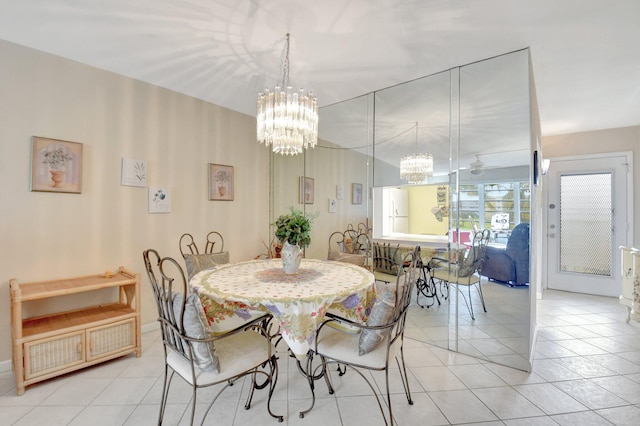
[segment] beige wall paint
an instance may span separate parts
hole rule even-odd
[[[274,219],[283,214],[288,214],[291,207],[305,212],[313,218],[311,230],[311,245],[305,249],[305,258],[327,259],[329,237],[334,231],[345,231],[350,223],[357,229],[359,223],[365,223],[367,215],[367,157],[352,150],[344,150],[324,140],[319,140],[318,145],[313,149],[306,150],[305,156],[290,156],[274,155],[272,159],[273,164],[272,179],[274,185],[273,194],[273,211]],[[304,174],[314,182],[313,203],[302,205],[299,197],[300,179]],[[363,184],[362,204],[352,204],[351,183],[359,183]],[[329,213],[329,199],[334,199],[336,203],[336,213]],[[337,186],[341,186],[342,199],[337,199]]]
[[[563,157],[567,156],[614,152],[632,151],[633,155],[634,177],[633,177],[634,199],[633,203],[634,211],[633,221],[634,225],[634,231],[633,240],[634,246],[640,246],[640,126],[632,126],[623,128],[609,129],[569,134],[542,137],[542,149],[544,158]]]
[[[0,118],[0,193],[4,197],[0,207],[1,250],[0,315],[0,362],[11,358],[9,279],[14,277],[21,281],[43,280],[96,273],[124,266],[142,274],[142,324],[155,324],[156,314],[142,260],[142,250],[155,247],[161,255],[179,258],[178,239],[186,231],[202,240],[211,229],[222,232],[232,261],[247,260],[264,251],[261,240],[268,240],[269,173],[268,150],[255,142],[255,118],[154,86],[0,40]],[[83,194],[29,192],[31,139],[34,135],[84,143]],[[148,184],[170,186],[172,193],[172,212],[168,214],[148,214],[147,209],[147,188],[120,186],[122,157],[148,160]],[[208,201],[207,163],[225,164],[235,166],[235,201]]]

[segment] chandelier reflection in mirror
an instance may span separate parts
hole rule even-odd
[[[410,184],[417,184],[424,183],[427,178],[431,178],[433,175],[433,158],[431,154],[425,153],[416,153],[402,156],[400,163],[400,175],[401,179],[405,179]],[[416,150],[417,152],[418,136],[418,122],[415,126],[416,134]]]
[[[282,86],[276,86],[274,90],[265,89],[264,93],[259,94],[257,104],[257,139],[259,143],[263,143],[267,146],[272,145],[273,152],[285,155],[294,155],[302,153],[303,149],[316,147],[318,136],[318,113],[316,96],[311,92],[305,93],[303,89],[295,92],[289,84],[289,46],[290,34],[287,32],[284,56]]]

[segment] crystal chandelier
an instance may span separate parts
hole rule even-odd
[[[289,85],[289,46],[290,34],[287,32],[284,58],[282,86],[276,86],[274,90],[265,89],[264,93],[259,94],[257,104],[257,139],[259,143],[263,143],[268,147],[271,143],[273,152],[285,155],[294,155],[302,153],[303,149],[316,147],[318,135],[318,116],[316,96],[312,93],[305,93],[303,89],[295,92]]]
[[[431,154],[420,153],[416,153],[402,156],[400,163],[400,175],[401,179],[405,179],[410,184],[417,184],[424,183],[426,179],[433,176],[433,158]],[[416,150],[417,152],[418,136],[418,122],[415,126],[416,132]]]

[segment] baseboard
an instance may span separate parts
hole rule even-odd
[[[159,322],[155,321],[155,322],[142,325],[141,328],[141,333],[144,333],[159,330]]]
[[[10,371],[12,370],[12,364],[11,360],[6,360],[4,361],[0,361],[0,373]]]

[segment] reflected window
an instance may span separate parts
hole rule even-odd
[[[492,229],[492,219],[497,214],[508,214],[509,229],[522,222],[529,223],[530,215],[530,191],[528,182],[501,182],[495,183],[461,184],[460,188],[458,205],[453,204],[452,213],[455,222],[455,213],[459,213],[459,229],[464,230],[472,230],[474,224],[479,228]]]

